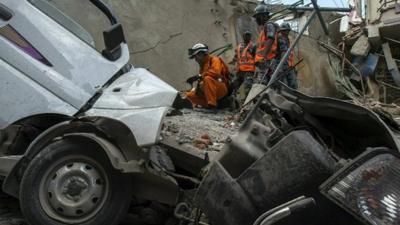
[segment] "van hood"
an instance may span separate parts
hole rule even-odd
[[[171,107],[177,95],[177,90],[157,77],[147,70],[142,68],[132,68],[129,72],[116,79],[113,83],[103,90],[102,95],[93,106],[93,108],[100,109],[140,109],[147,108],[166,107]]]
[[[159,141],[161,128],[163,119],[167,112],[171,107],[177,95],[177,91],[172,87],[145,69],[139,68],[135,68],[118,78],[110,85],[104,89],[102,94],[95,103],[92,108],[85,112],[85,116],[104,117],[120,121],[130,129],[136,139],[138,146],[147,146],[155,144]]]

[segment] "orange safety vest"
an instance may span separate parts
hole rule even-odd
[[[257,62],[262,62],[266,60],[271,60],[275,58],[276,58],[277,54],[278,46],[278,35],[276,32],[275,36],[275,39],[273,43],[270,51],[265,60],[265,56],[267,48],[266,44],[268,40],[268,39],[265,34],[265,30],[264,27],[263,27],[260,34],[258,39],[256,55],[255,60]]]
[[[293,50],[290,55],[288,59],[288,65],[289,67],[293,67],[295,64],[295,59],[294,50]],[[288,36],[288,48],[289,48],[291,44]]]
[[[230,84],[230,74],[229,68],[222,58],[221,58],[217,56],[213,56],[209,55],[210,56],[206,56],[206,60],[204,64],[201,68],[200,70],[200,74],[204,77],[206,76],[210,76],[214,78],[215,79],[222,79],[222,80],[228,88]]]
[[[289,67],[293,67],[295,64],[295,58],[294,51],[292,51],[289,57],[288,61],[288,65]]]
[[[246,72],[254,72],[255,70],[255,60],[253,56],[249,51],[249,48],[253,46],[252,42],[251,42],[245,47],[244,48],[244,44],[239,44],[237,48],[237,72],[241,71]]]

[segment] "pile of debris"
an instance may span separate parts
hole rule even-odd
[[[324,50],[328,54],[330,71],[334,77],[336,89],[338,92],[336,97],[351,101],[356,104],[366,107],[376,112],[385,112],[397,121],[399,121],[400,113],[398,104],[400,103],[400,74],[399,70],[400,54],[400,35],[397,33],[400,28],[400,4],[395,2],[391,3],[385,1],[366,3],[365,8],[370,9],[363,13],[363,10],[358,8],[360,6],[365,7],[358,1],[350,1],[353,11],[347,14],[338,14],[339,19],[332,21],[329,29],[331,35],[329,40],[315,40]],[[332,24],[340,22],[340,26],[333,26]]]
[[[340,61],[336,67],[342,85],[339,88],[345,95],[356,102],[366,103],[368,98],[386,104],[399,103],[400,97],[400,75],[398,63],[400,60],[396,59],[400,57],[400,53],[399,49],[400,45],[399,37],[397,32],[400,27],[400,11],[398,11],[399,4],[394,2],[389,4],[385,1],[366,3],[365,7],[372,10],[363,13],[363,5],[357,1],[351,1],[349,5],[352,5],[354,10],[349,14],[342,17],[340,25],[341,41],[334,43],[320,43],[321,46],[337,57]],[[343,80],[348,80],[347,85],[343,85]],[[343,91],[343,86],[350,87]],[[361,5],[360,9],[356,6]]]
[[[205,158],[212,157],[222,150],[224,145],[239,128],[240,124],[237,117],[233,112],[225,111],[220,111],[216,112],[198,109],[195,110],[183,109],[179,113],[172,116],[167,116],[164,122],[162,132],[163,142],[174,142],[185,149],[196,151],[201,156]]]

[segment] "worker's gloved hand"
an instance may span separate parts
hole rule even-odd
[[[192,84],[196,81],[200,80],[202,78],[201,74],[200,74],[193,76],[187,79],[186,81],[188,84]]]

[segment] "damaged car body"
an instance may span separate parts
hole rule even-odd
[[[210,224],[230,225],[249,224],[291,224],[295,223],[312,224],[358,224],[360,220],[366,224],[398,224],[400,220],[398,216],[399,208],[397,203],[400,196],[396,184],[399,179],[399,153],[398,126],[387,123],[377,114],[363,107],[335,99],[309,97],[283,86],[281,91],[270,90],[263,94],[256,105],[248,115],[238,133],[215,160],[206,169],[206,174],[199,187],[193,204],[199,207],[209,219]],[[293,207],[301,212],[291,215],[289,205],[300,201],[318,207]],[[302,196],[308,196],[312,201],[303,198],[295,199]]]
[[[84,1],[87,7],[97,8],[98,14],[109,20],[112,26],[103,31],[105,48],[100,52],[96,50],[95,42],[89,32],[50,2],[43,0],[0,0],[0,69],[1,77],[0,100],[0,173],[4,192],[20,199],[23,213],[30,224],[117,224],[123,217],[130,203],[132,193],[140,197],[154,199],[154,191],[159,193],[157,201],[167,204],[174,204],[177,197],[177,186],[174,180],[165,175],[160,175],[148,166],[148,152],[143,148],[158,143],[163,118],[171,106],[177,94],[176,90],[145,69],[136,68],[129,64],[130,54],[125,39],[122,27],[110,8],[100,0]]]

